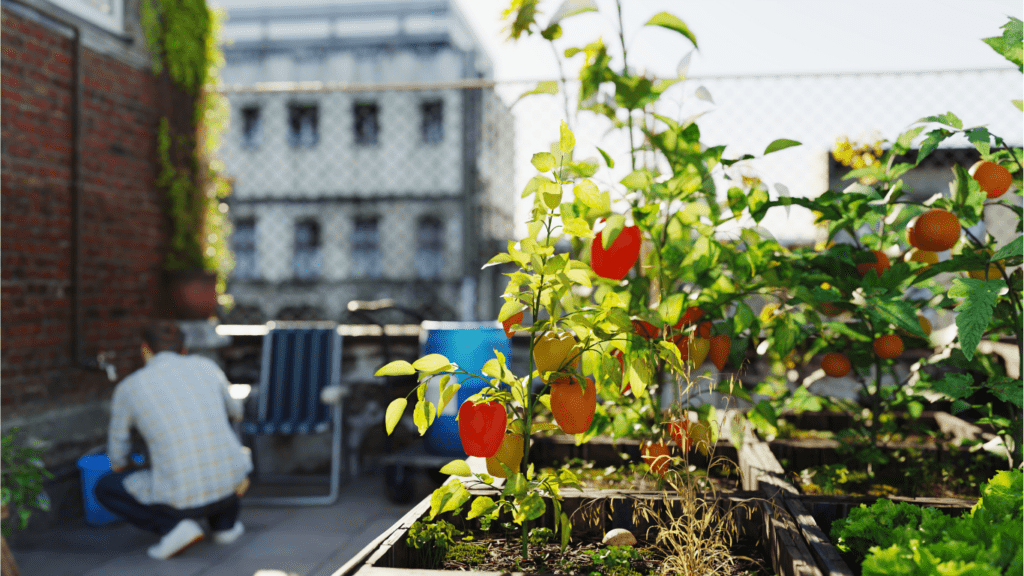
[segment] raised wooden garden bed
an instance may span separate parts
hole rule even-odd
[[[744,490],[761,490],[775,507],[784,510],[795,520],[797,536],[793,547],[799,549],[804,547],[809,550],[822,574],[854,574],[833,545],[828,535],[834,521],[848,516],[851,509],[864,504],[870,505],[880,498],[873,496],[819,495],[803,494],[792,484],[786,480],[786,472],[776,458],[770,443],[764,442],[748,431],[745,443],[738,454]],[[905,502],[924,507],[934,507],[948,514],[961,514],[971,508],[978,500],[969,498],[942,498],[887,496],[893,502]],[[938,420],[942,421],[945,417],[940,414]]]
[[[916,420],[904,414],[896,414],[897,429],[906,429],[904,437],[877,442],[877,447],[885,454],[892,456],[889,464],[876,468],[873,480],[849,481],[848,486],[862,485],[859,494],[935,497],[974,497],[958,481],[971,473],[981,481],[1006,465],[1003,457],[997,453],[979,450],[968,445],[991,441],[995,436],[979,427],[947,413],[938,411],[922,413]],[[765,442],[755,435],[754,439],[763,444],[781,466],[779,471],[803,493],[798,478],[802,470],[847,463],[852,477],[864,473],[854,457],[841,451],[842,443],[834,435],[856,424],[851,414],[845,413],[814,412],[797,415],[782,415],[801,433],[812,437],[775,439]],[[936,469],[955,469],[958,473],[944,481],[909,483],[904,469],[908,463],[898,460],[912,454],[916,464]],[[744,489],[756,489],[756,476],[748,475]],[[808,489],[826,492],[841,489],[831,485],[827,491],[810,485]],[[762,449],[750,447],[748,455]],[[872,482],[878,485],[876,489],[869,488]]]
[[[784,508],[773,504],[762,492],[735,492],[714,497],[718,506],[740,512],[738,545],[743,555],[749,555],[751,550],[757,551],[765,572],[786,576],[825,574],[802,533],[799,521]],[[571,516],[573,524],[573,542],[598,539],[613,528],[626,528],[642,540],[648,529],[657,524],[652,520],[633,517],[633,507],[641,500],[651,503],[656,507],[678,500],[678,496],[663,492],[645,492],[621,490],[563,490],[562,510]],[[430,498],[424,500],[337,571],[333,576],[428,576],[451,573],[443,570],[434,571],[410,568],[410,551],[405,542],[406,535],[413,523],[429,516]],[[446,514],[442,516],[460,529],[475,528],[476,523]],[[830,558],[838,558],[838,551],[825,540],[818,543],[818,549]],[[551,526],[553,518],[550,505],[546,514],[536,522],[536,526]],[[470,489],[472,495],[496,495],[493,489]],[[532,574],[516,572],[480,572],[469,573],[492,576],[503,574]]]

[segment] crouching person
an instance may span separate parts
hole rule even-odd
[[[205,532],[199,522],[206,519],[215,543],[231,544],[245,531],[238,519],[240,510],[239,499],[248,485],[248,475],[253,467],[249,451],[241,445],[229,421],[241,421],[242,404],[230,396],[226,376],[214,362],[206,358],[185,355],[183,333],[174,321],[157,321],[143,332],[142,353],[148,364],[116,385],[112,401],[107,450],[113,471],[99,480],[94,493],[99,502],[137,527],[158,534],[162,539],[147,551],[155,559],[169,558],[204,538]],[[136,428],[146,443],[149,455],[148,468],[132,471],[126,470],[132,426]]]

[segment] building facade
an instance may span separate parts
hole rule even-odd
[[[450,0],[398,0],[386,2],[228,9],[223,78],[231,108],[231,126],[220,151],[234,184],[230,204],[236,267],[227,287],[236,304],[224,321],[238,323],[301,319],[345,321],[349,301],[389,299],[428,318],[451,320],[493,317],[503,283],[480,267],[511,238],[515,197],[512,183],[513,121],[510,111],[492,90],[491,64],[466,23]]]

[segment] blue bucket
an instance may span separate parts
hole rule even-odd
[[[104,453],[79,457],[77,464],[80,471],[86,522],[94,526],[103,526],[124,520],[123,518],[115,514],[98,502],[94,494],[94,489],[100,478],[113,471],[108,456]],[[133,454],[132,458],[136,463],[141,465],[145,458],[140,454]]]
[[[464,370],[479,374],[487,361],[495,358],[494,349],[505,355],[507,367],[511,360],[511,342],[498,322],[444,322],[424,321],[421,326],[421,346],[423,355],[435,353],[443,355]],[[456,396],[437,417],[424,436],[426,450],[433,454],[466,458],[459,436],[456,418],[459,408],[466,399],[479,392],[487,385],[486,381],[461,375],[452,375],[452,382],[459,381],[460,387]],[[427,397],[436,403],[439,399],[439,377],[434,377],[429,381]]]

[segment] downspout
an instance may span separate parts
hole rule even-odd
[[[75,365],[88,368],[98,367],[96,362],[89,363],[84,352],[82,293],[82,254],[83,177],[81,152],[83,135],[82,102],[84,98],[82,65],[83,55],[80,31],[77,26],[71,26],[73,33],[73,50],[72,61],[74,90],[72,96],[72,124],[73,128],[72,149],[72,240],[71,273],[73,285],[71,306],[73,318],[72,335],[72,360]]]
[[[477,245],[480,239],[476,211],[476,190],[479,179],[477,162],[482,122],[480,107],[480,88],[464,88],[462,92],[463,123],[462,128],[462,177],[463,189],[461,210],[462,214],[462,278],[461,295],[462,305],[461,320],[468,321],[476,320],[476,316],[479,275]],[[470,50],[464,53],[463,78],[470,78],[474,69],[475,51]]]

